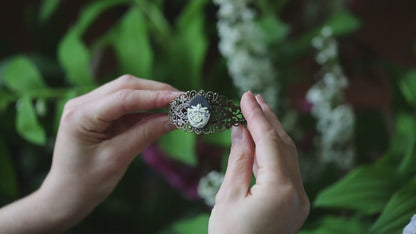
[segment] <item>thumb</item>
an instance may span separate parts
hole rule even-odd
[[[241,125],[237,127],[233,127],[232,132],[232,144],[226,172],[223,183],[218,193],[221,198],[221,194],[228,196],[232,196],[233,199],[236,196],[246,196],[249,189],[251,179],[254,156],[254,144],[250,134],[246,128]]]

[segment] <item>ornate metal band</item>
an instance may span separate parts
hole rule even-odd
[[[171,122],[175,124],[176,127],[188,132],[193,132],[197,134],[210,134],[223,131],[239,124],[246,124],[246,121],[243,116],[240,107],[234,105],[232,101],[223,96],[211,91],[206,92],[203,90],[198,91],[192,90],[180,95],[170,102],[168,115]]]

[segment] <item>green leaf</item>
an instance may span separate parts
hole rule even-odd
[[[416,70],[410,70],[400,81],[399,86],[402,93],[405,98],[409,103],[410,104],[416,107]]]
[[[359,19],[354,15],[347,11],[342,11],[338,12],[335,12],[328,20],[323,26],[327,26],[331,27],[334,36],[340,36],[348,34],[354,32],[360,28],[361,27],[361,23]]]
[[[260,26],[262,29],[265,35],[267,43],[278,43],[284,41],[287,37],[290,31],[290,29],[289,25],[281,21],[273,15],[266,15],[266,16],[262,18],[259,22]]]
[[[337,11],[326,21],[318,28],[312,30],[306,33],[299,39],[294,42],[287,41],[287,47],[282,49],[288,50],[287,54],[291,59],[295,58],[299,56],[307,50],[311,48],[311,40],[320,32],[322,28],[326,26],[330,26],[332,30],[332,33],[334,37],[342,36],[347,34],[355,32],[357,30],[361,27],[361,23],[359,19],[355,16],[347,11]]]
[[[47,21],[55,11],[59,5],[59,4],[61,0],[43,0],[42,3],[40,10],[39,19],[41,23],[43,23]]]
[[[66,77],[71,84],[81,86],[93,85],[93,80],[92,73],[90,70],[90,55],[87,47],[83,43],[78,35],[75,31],[71,30],[65,35],[63,39],[60,43],[58,47],[58,59],[66,74]]]
[[[261,8],[261,12],[273,13],[277,15],[280,15],[281,10],[287,5],[290,0],[281,0],[277,1],[273,0],[260,0],[256,1],[256,3]]]
[[[61,77],[62,75],[62,70],[57,60],[53,56],[49,57],[49,55],[37,54],[31,54],[30,58],[32,62],[33,62],[44,77]]]
[[[81,10],[80,16],[76,24],[73,28],[77,35],[82,35],[88,28],[98,17],[101,13],[110,8],[113,7],[131,2],[133,1],[131,0],[99,0],[101,1],[96,1],[88,5]]]
[[[161,233],[180,234],[186,234],[190,233],[195,234],[204,234],[208,233],[208,229],[209,215],[207,214],[201,214],[195,217],[183,220],[181,220],[175,223],[169,228],[168,229],[161,232]]]
[[[148,27],[149,31],[155,34],[154,38],[163,46],[163,44],[167,44],[171,39],[171,28],[169,23],[164,16],[161,8],[158,4],[153,1],[146,1],[136,0],[135,2],[140,9],[146,17],[147,20],[149,21],[146,26]]]
[[[119,27],[116,31],[116,37],[114,37],[114,48],[123,73],[128,73],[140,77],[150,77],[153,63],[153,55],[146,28],[146,21],[139,10],[135,7],[132,7],[124,16]]]
[[[330,217],[330,216],[322,219],[319,223],[319,227],[313,230],[303,230],[298,234],[335,234],[333,233],[340,234],[350,234],[367,233],[368,231],[368,227],[357,218],[348,219],[336,217]]]
[[[3,140],[0,139],[0,197],[10,199],[10,200],[16,198],[18,195],[18,184],[16,172],[13,165],[11,158],[11,157]]]
[[[65,72],[69,82],[75,85],[89,85],[93,84],[92,72],[90,70],[90,53],[88,49],[81,40],[82,36],[88,28],[101,13],[106,10],[117,5],[129,3],[129,0],[103,0],[99,1],[96,1],[88,5],[81,11],[80,16],[76,24],[66,34],[58,46],[58,59]]]
[[[201,72],[208,44],[204,31],[205,22],[204,21],[203,8],[206,4],[206,0],[196,0],[194,1],[190,1],[188,5],[177,22],[178,31],[172,42],[170,54],[171,73],[176,75],[171,78],[175,80],[172,83],[179,89],[184,90],[194,89],[198,90],[201,89]]]
[[[413,114],[401,113],[396,116],[396,133],[393,139],[391,147],[390,152],[399,157],[403,159],[402,160],[399,166],[398,171],[404,174],[412,173],[416,171],[415,164],[416,166],[416,118]]]
[[[204,14],[202,14],[203,9],[207,3],[207,0],[192,0],[194,1],[189,1],[189,2],[185,9],[183,10],[176,23],[178,28],[178,29],[182,29],[182,30],[188,27],[195,19],[196,18],[200,18],[200,16]]]
[[[405,156],[402,161],[399,167],[399,171],[403,173],[411,173],[415,172],[416,168],[415,169],[416,161],[416,139],[414,136],[412,139],[413,142],[412,143],[407,150]]]
[[[181,130],[176,130],[160,138],[159,143],[160,147],[164,150],[164,152],[176,159],[182,162],[192,165],[197,165],[197,159],[195,151],[196,147],[196,137],[194,134],[185,132]]]
[[[315,207],[350,209],[366,214],[374,214],[382,210],[394,191],[397,182],[394,177],[395,173],[395,167],[377,163],[376,165],[359,167],[352,171],[345,177],[333,185],[325,189],[319,194],[314,202]]]
[[[5,90],[1,89],[0,90],[0,112],[5,110],[8,106],[11,103],[15,101],[15,97],[12,94]]]
[[[202,136],[203,139],[207,142],[211,144],[217,145],[225,147],[229,147],[231,144],[231,130],[227,130],[227,131]]]
[[[45,83],[43,82],[42,77],[40,73],[34,64],[27,58],[23,56],[18,56],[9,60],[9,61],[5,66],[3,72],[3,82],[9,89],[14,91],[19,92],[29,91],[35,89],[39,89],[45,87]]]
[[[377,220],[371,228],[369,233],[380,234],[401,233],[406,224],[410,221],[410,219],[416,212],[416,178],[409,183],[392,196],[385,208]]]
[[[24,95],[18,102],[17,107],[16,128],[18,133],[25,139],[34,144],[40,145],[44,145],[46,142],[46,135],[44,130],[39,123],[35,113],[35,111],[30,98]]]

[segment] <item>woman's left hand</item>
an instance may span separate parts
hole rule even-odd
[[[82,96],[70,100],[65,106],[59,128],[54,151],[52,167],[40,189],[31,195],[0,210],[0,230],[20,233],[24,232],[60,232],[80,221],[111,193],[124,174],[132,160],[147,146],[161,136],[174,129],[166,114],[158,114],[145,112],[152,109],[164,107],[180,93],[171,86],[166,84],[125,75]],[[15,229],[6,229],[18,221],[27,225],[21,225]]]

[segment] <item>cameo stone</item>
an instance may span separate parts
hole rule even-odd
[[[196,128],[202,128],[208,123],[210,116],[210,105],[208,101],[205,97],[201,95],[197,95],[191,100],[190,105],[190,106],[187,111],[187,115],[190,125]]]

